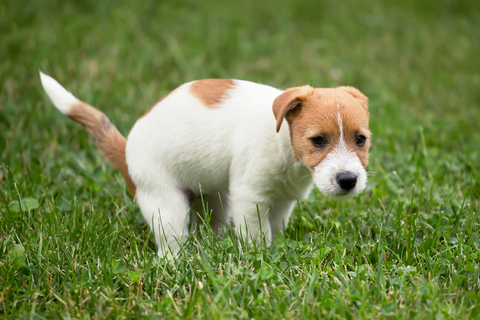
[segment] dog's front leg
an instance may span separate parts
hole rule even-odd
[[[235,227],[236,233],[242,237],[245,241],[259,240],[264,236],[269,244],[272,239],[270,220],[268,216],[269,204],[265,199],[259,199],[258,195],[255,195],[248,192],[230,192],[229,211],[229,216]]]
[[[188,217],[189,203],[187,197],[182,190],[175,188],[161,188],[157,190],[150,190],[146,191],[141,189],[137,189],[137,201],[145,218],[154,234],[158,250],[158,255],[161,257],[170,255],[170,251],[174,255],[180,250],[180,246],[188,236],[189,215]]]
[[[278,202],[272,205],[270,210],[273,223],[272,228],[272,232],[281,234],[287,228],[290,216],[295,205],[297,201],[285,201],[281,202]]]

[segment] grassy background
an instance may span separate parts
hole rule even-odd
[[[0,313],[7,318],[195,318],[240,319],[263,318],[478,318],[480,314],[479,156],[480,86],[480,10],[476,0],[407,1],[253,1],[147,1],[6,1],[0,2]],[[369,169],[372,173],[368,190],[352,201],[340,203],[325,198],[316,191],[299,204],[285,237],[279,237],[271,248],[235,246],[235,239],[216,240],[209,229],[201,229],[202,236],[191,239],[179,258],[170,264],[156,257],[154,244],[137,206],[130,200],[121,176],[106,164],[85,130],[56,111],[41,90],[38,69],[53,76],[77,96],[103,110],[124,134],[151,105],[176,86],[194,79],[213,77],[246,79],[282,88],[307,84],[322,87],[354,85],[370,97],[371,127],[374,136]]]

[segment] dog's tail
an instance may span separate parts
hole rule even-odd
[[[83,125],[94,138],[97,146],[121,173],[124,178],[133,197],[135,197],[136,187],[129,174],[125,156],[126,140],[104,113],[86,103],[79,100],[64,88],[53,78],[40,72],[40,76],[43,87],[50,99],[58,110],[73,120]]]

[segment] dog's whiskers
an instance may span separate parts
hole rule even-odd
[[[376,176],[381,177],[384,175],[378,172],[370,171],[366,171],[368,177],[369,176]]]

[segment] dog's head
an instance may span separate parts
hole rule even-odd
[[[353,197],[363,191],[366,186],[367,174],[365,169],[368,164],[368,152],[370,145],[368,98],[358,90],[352,87],[343,87],[323,89],[304,86],[289,89],[275,99],[273,106],[273,110],[277,123],[276,129],[278,133],[284,119],[288,122],[295,159],[300,161],[311,171],[314,183],[322,193],[330,197],[341,200]]]

